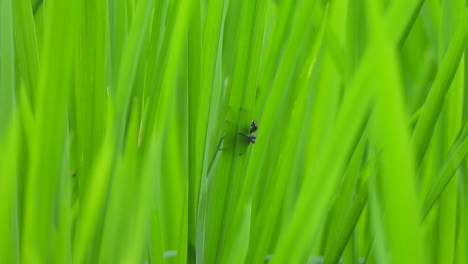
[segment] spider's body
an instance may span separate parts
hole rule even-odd
[[[238,134],[243,136],[247,138],[249,143],[250,143],[254,144],[256,140],[256,136],[255,134],[251,134],[247,135],[242,133],[238,133]]]
[[[250,133],[251,133],[255,132],[258,128],[258,127],[255,121],[253,121],[251,122]]]

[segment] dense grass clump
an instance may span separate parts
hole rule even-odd
[[[295,263],[468,263],[468,92],[468,9],[466,0],[146,0],[0,0],[0,263]]]

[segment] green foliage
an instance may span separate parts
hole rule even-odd
[[[468,81],[468,9],[466,1],[408,0],[381,1],[277,0],[103,0],[59,1],[0,0],[0,263],[265,263],[448,263],[468,263],[468,193],[468,118],[466,109]],[[247,140],[252,120],[258,124],[255,145]]]

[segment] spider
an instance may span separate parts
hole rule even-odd
[[[238,133],[238,134],[243,136],[247,138],[249,143],[250,145],[250,143],[254,144],[256,140],[256,136],[255,134],[251,134],[247,135],[242,133]]]
[[[255,131],[259,128],[258,127],[255,121],[251,121],[250,133],[256,132]]]
[[[249,135],[241,133],[237,133],[247,138],[248,140],[249,145],[250,143],[254,144],[256,140],[256,135],[251,133],[255,132],[258,128],[258,127],[255,121],[251,121],[250,129],[250,133]]]

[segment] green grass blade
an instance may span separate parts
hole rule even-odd
[[[258,74],[258,64],[250,63],[250,56],[260,56],[263,37],[262,23],[254,23],[255,14],[262,12],[262,2],[254,1],[243,1],[243,7],[246,11],[242,16],[239,43],[250,43],[246,45],[239,46],[236,56],[232,83],[230,83],[226,93],[229,99],[229,105],[227,110],[223,150],[217,174],[211,181],[206,190],[208,199],[205,220],[207,225],[211,226],[211,230],[206,230],[205,239],[201,246],[204,250],[204,261],[209,263],[221,261],[228,256],[229,248],[223,244],[231,242],[226,240],[225,228],[229,223],[230,215],[235,207],[236,196],[239,190],[239,183],[243,181],[243,176],[236,178],[231,177],[238,164],[241,170],[238,175],[242,175],[242,164],[235,163],[246,159],[247,143],[244,138],[239,137],[238,132],[247,130],[250,124]],[[258,50],[249,52],[249,48],[253,49],[254,45]],[[258,16],[259,22],[264,17]],[[259,5],[259,10],[254,9]],[[251,69],[250,75],[247,69]],[[201,88],[203,86],[203,75]],[[209,197],[219,197],[214,199]]]
[[[73,51],[77,42],[76,35],[66,34],[70,29],[77,30],[76,7],[75,3],[64,3],[60,1],[50,1],[46,7],[47,20],[46,21],[44,50],[37,96],[37,109],[34,127],[35,133],[33,137],[29,162],[28,176],[25,188],[25,202],[21,251],[21,257],[23,262],[44,262],[56,254],[63,254],[67,248],[66,244],[59,246],[52,251],[49,233],[58,227],[53,225],[52,218],[55,206],[55,197],[59,174],[63,177],[60,167],[65,160],[62,156],[66,137],[65,133],[69,86],[71,82]],[[54,260],[63,263],[66,259]]]
[[[260,262],[269,252],[274,233],[275,221],[270,221],[267,219],[275,219],[279,217],[282,205],[281,201],[286,191],[285,187],[291,179],[288,177],[278,177],[282,175],[288,175],[292,168],[294,155],[297,146],[293,143],[298,139],[294,136],[300,128],[301,122],[298,121],[304,119],[307,112],[306,100],[303,100],[308,96],[312,73],[317,65],[316,63],[322,43],[327,24],[327,12],[324,11],[316,36],[311,43],[306,42],[307,47],[310,47],[305,55],[307,58],[299,76],[298,87],[291,99],[291,106],[293,109],[290,116],[287,117],[290,121],[283,134],[272,135],[271,142],[281,142],[280,136],[284,137],[283,144],[280,145],[279,153],[289,153],[290,159],[280,154],[278,162],[274,167],[276,173],[269,175],[264,187],[260,186],[266,190],[263,199],[264,202],[260,202],[257,214],[253,219],[250,243],[257,246],[250,248],[247,261],[253,263]],[[251,196],[250,192],[255,178],[251,175],[248,176],[252,177],[246,180],[242,199],[248,200]]]
[[[419,210],[415,192],[415,170],[412,161],[410,144],[403,104],[400,79],[395,56],[389,46],[384,46],[384,53],[379,52],[387,66],[379,68],[375,87],[380,87],[377,98],[374,136],[377,140],[379,149],[382,149],[382,176],[379,180],[384,187],[378,195],[384,216],[382,225],[386,228],[382,237],[378,240],[386,246],[386,255],[380,255],[379,262],[385,260],[381,257],[386,256],[385,261],[399,263],[424,263],[424,247],[417,219]]]
[[[18,172],[17,168],[18,164],[18,155],[20,149],[16,122],[10,122],[9,126],[0,140],[1,149],[5,151],[1,158],[1,163],[2,171],[0,175],[0,234],[2,238],[0,242],[2,249],[0,252],[0,261],[7,263],[20,263],[20,234],[18,212],[19,211],[17,195],[18,187]]]
[[[274,80],[274,75],[277,69],[278,65],[281,65],[278,60],[282,58],[283,54],[282,53],[289,37],[290,23],[294,18],[295,15],[298,11],[299,6],[296,1],[280,1],[278,8],[282,11],[278,13],[278,18],[272,21],[269,38],[272,38],[266,43],[265,50],[265,58],[261,68],[263,73],[259,84],[258,95],[258,105],[256,108],[256,114],[258,117],[262,113],[265,101],[268,95],[269,88],[272,84],[272,80]],[[270,7],[274,6],[274,2],[270,3]]]
[[[28,93],[28,98],[33,102],[35,102],[35,93],[37,89],[37,83],[39,72],[39,58],[34,19],[31,6],[31,1],[27,0],[23,0],[19,1],[15,1],[12,12],[15,23],[14,35],[17,59],[21,74],[21,80],[23,81]]]
[[[143,262],[142,254],[147,250],[143,247],[134,248],[127,245],[126,240],[128,239],[137,244],[142,243],[136,239],[141,231],[139,229],[147,230],[149,226],[149,222],[139,221],[139,213],[141,210],[148,212],[147,207],[139,200],[139,196],[147,192],[146,188],[151,188],[152,184],[147,184],[144,189],[140,186],[143,182],[147,183],[145,178],[139,177],[140,173],[140,169],[137,158],[138,148],[139,108],[139,104],[134,104],[131,111],[131,115],[128,126],[128,132],[126,138],[122,156],[117,158],[117,162],[112,180],[112,184],[110,188],[103,226],[101,243],[99,255],[99,263],[113,263],[120,262],[124,263],[132,260],[136,262]],[[133,199],[139,201],[138,207],[134,205]],[[106,180],[105,173],[101,179]],[[128,178],[129,175],[133,177]]]
[[[112,160],[113,146],[108,132],[104,139],[101,149],[96,155],[97,161],[93,166],[92,173],[91,171],[92,182],[82,195],[80,207],[81,207],[77,217],[76,233],[73,250],[74,254],[74,262],[81,263],[97,260],[98,256],[92,248],[92,246],[98,246],[101,231],[99,227],[102,223],[103,213],[106,207],[106,200],[108,193],[108,186],[110,182]]]
[[[468,143],[467,69],[468,9],[466,0],[411,0],[379,1],[279,0],[88,0],[67,2],[59,0],[0,0],[0,234],[0,262],[13,263],[278,263],[466,263],[468,191],[467,170]],[[255,145],[239,133],[256,135]],[[259,130],[250,133],[250,121],[255,120]]]
[[[0,10],[0,61],[0,138],[4,137],[8,129],[9,121],[12,116],[15,104],[15,61],[14,54],[15,54],[13,38],[13,33],[12,1],[7,0],[3,0],[0,4],[1,9]]]
[[[249,156],[249,144],[245,142],[245,138],[239,137],[238,132],[248,134],[250,130],[250,123],[255,120],[253,116],[258,83],[260,75],[260,60],[262,56],[268,5],[268,0],[253,1],[255,5],[253,14],[244,14],[246,19],[242,21],[240,44],[244,42],[243,36],[246,43],[250,43],[249,52],[243,53],[244,49],[239,49],[236,60],[230,97],[226,125],[226,134],[223,146],[227,151],[223,151],[221,158],[219,171],[230,179],[223,219],[223,231],[221,235],[219,248],[221,256],[218,261],[222,263],[229,261],[225,258],[230,257],[231,263],[244,262],[247,251],[246,246],[250,231],[250,217],[244,216],[251,214],[251,207],[247,204],[240,204],[239,200],[243,189]],[[240,248],[241,255],[236,253],[232,248]],[[244,31],[253,26],[253,31],[249,34]],[[237,254],[236,259],[231,258]],[[242,237],[246,240],[241,242]]]
[[[361,164],[363,156],[366,136],[364,136],[358,146],[351,160],[344,178],[340,193],[337,197],[334,206],[335,213],[331,216],[332,225],[332,229],[325,253],[325,263],[333,263],[338,262],[339,258],[345,247],[358,221],[364,207],[367,202],[367,190],[358,189],[357,182],[360,178],[364,178],[363,181],[367,181],[367,175],[360,176]],[[370,172],[367,170],[363,170],[363,174]]]
[[[130,99],[138,65],[140,59],[142,46],[149,29],[149,24],[152,13],[154,2],[150,0],[146,0],[138,3],[136,14],[136,18],[133,22],[128,36],[126,40],[119,70],[115,100],[116,104],[115,108],[114,127],[117,139],[116,147],[118,153],[123,146],[124,134],[126,126],[127,113],[131,99]]]
[[[197,130],[198,108],[198,94],[200,89],[202,40],[201,27],[201,19],[200,0],[194,4],[194,9],[192,15],[188,35],[188,109],[189,113],[188,120],[188,134],[189,170],[188,174],[189,180],[189,204],[188,208],[189,220],[189,240],[191,248],[195,250],[196,230],[196,223],[199,199],[200,195],[201,175],[199,172],[202,165],[202,156],[197,154],[201,151],[197,140],[199,131]]]
[[[315,164],[316,168],[308,167],[306,173],[307,177],[304,180],[295,210],[294,216],[278,242],[272,262],[275,263],[281,263],[287,260],[299,261],[305,257],[304,254],[306,250],[310,245],[309,241],[311,234],[317,234],[323,216],[327,208],[326,202],[330,199],[336,186],[338,179],[349,157],[351,151],[357,143],[357,139],[362,133],[365,124],[367,120],[371,94],[369,91],[362,92],[364,79],[355,79],[348,89],[348,93],[337,116],[333,131],[329,137],[324,143],[323,148],[324,152],[319,157]],[[312,172],[313,170],[315,175],[311,178]],[[328,172],[328,168],[334,168]]]
[[[76,86],[73,92],[74,103],[72,102],[73,114],[71,122],[74,134],[73,140],[76,141],[77,146],[76,150],[78,159],[72,162],[77,164],[75,169],[80,176],[80,188],[88,188],[89,176],[91,174],[92,162],[100,147],[101,141],[104,134],[106,102],[107,89],[106,88],[106,57],[107,33],[106,24],[107,6],[106,1],[100,0],[98,1],[85,1],[81,3],[80,8],[80,29],[79,33],[81,42],[79,59],[77,65],[77,78],[75,80]]]
[[[435,125],[443,105],[445,97],[458,67],[461,58],[468,40],[468,10],[466,7],[460,20],[461,22],[458,26],[453,39],[449,45],[446,53],[442,61],[435,79],[427,98],[423,108],[418,122],[413,133],[412,139],[412,143],[415,154],[416,164],[420,164],[423,158],[432,135],[432,133],[428,133],[428,131],[432,131]]]
[[[451,180],[453,176],[459,167],[466,158],[468,154],[468,139],[467,135],[468,131],[468,121],[465,121],[464,127],[457,140],[453,145],[450,150],[447,158],[444,162],[440,171],[438,179],[435,181],[431,190],[424,202],[422,209],[422,213],[423,219],[427,216],[430,210],[431,210],[435,203]]]
[[[129,28],[127,8],[127,0],[117,0],[115,1],[108,1],[108,6],[109,12],[108,17],[109,21],[110,45],[110,56],[109,60],[111,64],[111,68],[110,70],[111,74],[110,81],[111,93],[114,97],[118,86],[118,80],[123,57],[123,53],[125,46],[126,41],[129,33]]]
[[[437,257],[438,263],[453,262],[457,228],[457,212],[458,196],[457,192],[458,186],[457,181],[451,181],[446,187],[440,198],[439,207],[438,247]],[[449,150],[456,138],[458,131],[461,127],[462,116],[463,111],[464,78],[463,74],[464,70],[464,64],[460,63],[454,77],[451,85],[446,95],[446,104],[442,113],[444,125],[444,136],[445,140],[442,142],[445,151]],[[439,47],[440,55],[444,53],[454,33],[451,25],[458,24],[463,14],[463,9],[465,5],[465,1],[450,1],[442,4],[442,28]],[[463,62],[463,54],[461,60]]]

